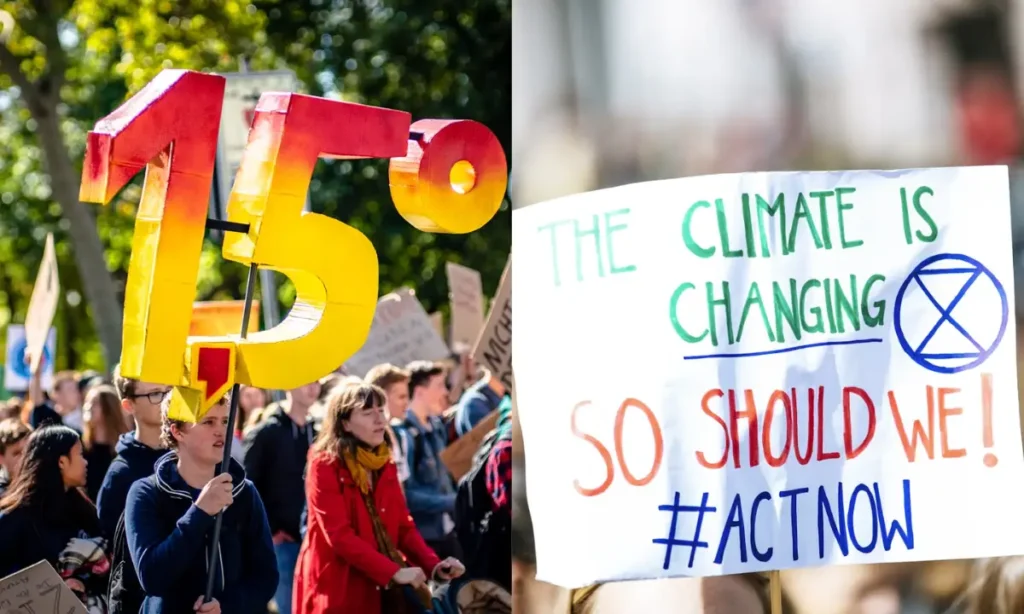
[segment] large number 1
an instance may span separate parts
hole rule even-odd
[[[146,178],[137,218],[125,303],[123,374],[146,381],[177,386],[172,407],[178,417],[194,419],[206,411],[234,381],[269,388],[292,388],[316,379],[340,364],[359,349],[368,334],[377,299],[377,257],[369,240],[354,228],[329,217],[303,212],[307,188],[318,157],[392,158],[392,193],[400,213],[420,230],[461,233],[474,231],[496,214],[507,183],[505,155],[493,134],[476,122],[424,120],[412,125],[414,138],[410,140],[410,116],[404,112],[294,94],[266,94],[259,100],[244,157],[228,203],[228,220],[248,225],[248,233],[230,233],[223,244],[226,259],[281,271],[294,282],[298,298],[282,324],[244,340],[237,337],[187,337],[210,187],[224,83],[223,77],[184,71],[166,71],[98,125],[88,139],[81,200],[106,203],[145,166]]]

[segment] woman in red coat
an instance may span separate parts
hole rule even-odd
[[[402,589],[410,586],[425,604],[431,599],[426,574],[437,580],[448,580],[464,573],[464,566],[453,557],[443,561],[426,545],[409,514],[391,457],[386,432],[385,393],[377,386],[353,384],[335,393],[329,402],[321,433],[310,452],[306,482],[308,527],[295,570],[292,610],[294,614],[388,614],[404,612],[407,601]]]

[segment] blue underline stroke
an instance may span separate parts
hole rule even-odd
[[[958,268],[936,269],[927,269],[916,272],[919,275],[945,275],[952,274],[975,273],[980,271],[975,267],[971,267],[969,268]]]
[[[722,353],[698,355],[684,356],[684,360],[692,360],[716,358],[739,358],[778,354],[819,347],[834,346],[855,345],[871,343],[879,343],[883,342],[883,338],[867,338],[865,339],[832,341],[820,342],[769,350],[762,351],[731,353]]]

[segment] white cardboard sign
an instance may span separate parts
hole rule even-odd
[[[415,360],[442,360],[449,357],[450,351],[434,327],[432,321],[413,291],[407,288],[403,288],[380,298],[368,338],[360,350],[345,363],[346,373],[362,377],[377,364],[389,363],[402,367]]]
[[[924,170],[720,175],[647,183],[578,195],[517,210],[513,212],[514,366],[524,443],[530,460],[527,476],[537,547],[539,579],[566,586],[622,579],[730,574],[808,566],[1002,556],[1024,554],[1024,532],[1014,530],[1024,509],[1024,476],[1018,410],[1008,181],[1005,166]]]

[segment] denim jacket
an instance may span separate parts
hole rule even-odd
[[[489,386],[489,377],[475,383],[466,390],[459,399],[456,411],[456,431],[461,438],[498,407],[503,398]]]
[[[440,417],[429,417],[431,430],[427,431],[410,409],[403,421],[396,429],[409,466],[409,476],[405,482],[405,493],[409,510],[423,538],[427,540],[441,540],[449,531],[453,518],[456,494],[452,478],[439,456],[447,444],[447,432]],[[449,523],[444,522],[447,514]]]

